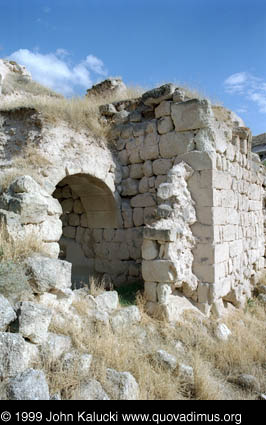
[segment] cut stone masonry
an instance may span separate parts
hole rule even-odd
[[[111,152],[103,143],[94,141],[84,133],[77,133],[65,126],[53,128],[46,125],[35,111],[0,112],[1,157],[3,173],[10,169],[19,143],[23,147],[29,139],[36,150],[49,158],[49,165],[40,165],[38,171],[43,177],[42,187],[47,200],[56,198],[53,215],[43,216],[37,225],[43,227],[43,239],[53,245],[53,256],[58,255],[59,249],[54,247],[59,241],[62,257],[73,264],[73,281],[84,280],[89,274],[98,273],[108,275],[116,286],[143,279],[148,312],[176,321],[182,310],[196,308],[205,314],[222,315],[228,303],[242,307],[251,294],[252,284],[264,268],[264,218],[263,213],[265,170],[257,156],[251,153],[251,132],[238,117],[224,108],[213,106],[205,99],[189,99],[184,91],[170,83],[148,92],[138,99],[122,101],[100,107],[102,118],[112,125],[109,137],[113,147]],[[20,226],[31,226],[33,222],[23,223],[21,204],[14,208],[14,186],[1,196],[2,215],[6,216],[9,212],[19,216]],[[47,240],[48,222],[54,222],[53,238]],[[62,208],[60,225],[58,218]]]

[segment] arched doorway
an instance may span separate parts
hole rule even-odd
[[[60,203],[62,207],[63,213],[61,217],[63,228],[62,236],[59,242],[60,248],[60,258],[68,261],[72,263],[72,281],[75,286],[79,286],[80,282],[88,282],[88,276],[99,271],[99,264],[97,268],[96,261],[103,237],[103,229],[114,229],[119,227],[119,211],[113,194],[107,185],[102,181],[89,175],[80,173],[66,177],[58,183],[53,195]]]

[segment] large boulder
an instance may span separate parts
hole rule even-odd
[[[48,336],[48,329],[52,316],[52,311],[49,309],[43,306],[33,302],[26,301],[21,303],[18,311],[19,331],[23,336],[28,339],[32,342],[37,344],[41,344],[45,342]]]
[[[8,400],[49,400],[49,390],[44,373],[39,370],[29,369],[19,374],[13,378],[9,379],[6,388],[6,394]]]
[[[25,370],[29,367],[32,359],[30,352],[27,348],[26,343],[21,335],[5,332],[0,332],[0,378],[12,377]]]
[[[90,379],[81,383],[77,390],[74,393],[72,400],[111,400],[103,389],[100,383],[94,379]]]
[[[128,372],[119,372],[113,369],[107,369],[106,374],[106,382],[108,387],[108,391],[111,395],[113,399],[118,400],[137,400],[139,397],[139,388],[138,384],[133,376]]]
[[[71,287],[71,270],[72,264],[66,261],[51,258],[40,255],[34,255],[26,259],[25,263],[28,269],[29,275],[29,282],[36,293],[40,293],[52,291],[57,292]]]

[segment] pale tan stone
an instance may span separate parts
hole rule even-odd
[[[138,226],[142,226],[144,222],[144,209],[142,208],[134,208],[133,211],[133,221],[134,225],[138,227]]]
[[[159,147],[158,149],[159,138],[158,134],[156,134],[150,133],[146,135],[144,140],[142,149],[140,151],[140,156],[144,161],[149,160],[157,159],[159,155]]]
[[[154,161],[153,162],[153,171],[155,175],[166,175],[172,166],[172,161],[168,159],[158,159]]]
[[[143,165],[139,163],[140,164],[132,164],[130,167],[130,178],[135,179],[141,179],[143,176]]]
[[[177,277],[177,273],[175,265],[172,261],[164,260],[158,260],[148,261],[144,260],[142,263],[142,274],[145,281],[164,282],[174,282]]]
[[[171,102],[169,101],[162,101],[155,109],[155,116],[157,119],[163,117],[163,116],[167,116],[171,114]]]
[[[145,194],[141,194],[134,196],[131,200],[131,206],[136,208],[137,207],[151,207],[155,205],[156,205],[155,198],[151,193],[143,193]]]
[[[160,136],[159,146],[160,154],[162,158],[172,158],[176,156],[176,155],[180,155],[193,150],[195,148],[194,137],[194,133],[190,132],[178,133],[174,131]]]
[[[206,100],[193,99],[180,103],[173,103],[171,106],[171,115],[174,122],[176,131],[183,131],[195,129],[199,129],[208,127],[211,123],[213,118],[213,114],[210,102]]]
[[[145,297],[147,300],[148,301],[156,303],[157,301],[157,283],[151,282],[145,282],[144,285],[144,293]]]
[[[173,121],[172,120],[170,116],[166,116],[161,118],[160,118],[158,122],[158,133],[160,134],[164,134],[168,133],[174,129]]]
[[[158,257],[159,252],[159,248],[157,243],[153,240],[144,239],[142,246],[142,256],[144,260],[153,260]]]

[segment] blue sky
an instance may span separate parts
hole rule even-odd
[[[185,84],[199,90],[239,114],[255,135],[266,131],[266,0],[0,0],[0,57],[10,57],[27,66],[35,79],[67,95],[83,95],[90,85],[109,76],[121,76],[125,83],[150,87],[169,81]]]

